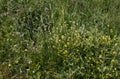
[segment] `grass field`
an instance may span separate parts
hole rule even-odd
[[[0,79],[120,79],[120,0],[0,0]]]

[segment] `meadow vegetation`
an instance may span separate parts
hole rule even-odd
[[[120,0],[0,0],[0,79],[119,79],[120,77]]]

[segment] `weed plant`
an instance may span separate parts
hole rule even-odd
[[[120,0],[0,0],[0,79],[119,79],[120,77]]]

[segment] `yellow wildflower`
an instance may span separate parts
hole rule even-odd
[[[118,53],[114,51],[113,53],[114,55]]]
[[[64,39],[64,35],[62,35],[61,38]]]
[[[115,59],[113,59],[112,58],[111,63],[115,63]]]
[[[110,36],[104,35],[102,37],[103,40],[110,40]]]
[[[70,42],[67,42],[68,47],[70,44]]]
[[[65,55],[69,52],[66,50],[62,53]]]
[[[66,43],[64,46],[65,47],[67,47]]]
[[[99,58],[102,58],[102,55],[99,55]]]
[[[115,43],[115,47],[116,46],[119,44]]]

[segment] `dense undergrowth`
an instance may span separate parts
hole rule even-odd
[[[0,0],[0,79],[119,79],[120,77],[120,19],[120,0]]]

